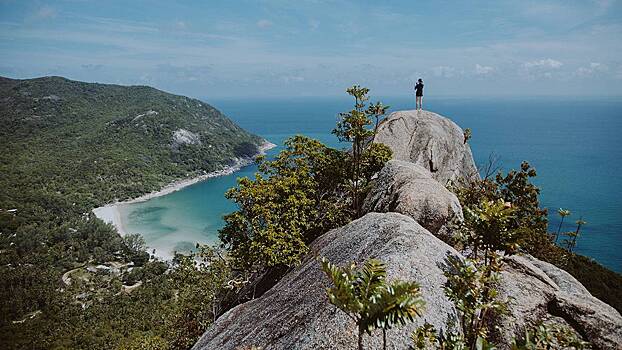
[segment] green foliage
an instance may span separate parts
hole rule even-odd
[[[449,259],[449,269],[445,274],[447,278],[447,284],[445,288],[445,294],[455,304],[459,317],[459,322],[462,328],[462,333],[466,345],[472,349],[479,341],[488,339],[491,330],[488,322],[493,315],[504,313],[506,309],[506,302],[499,300],[495,286],[500,277],[501,258],[493,253],[489,258],[488,264],[478,264],[477,261],[468,259],[464,261],[457,259]]]
[[[61,348],[106,349],[118,347],[132,348],[144,343],[160,349],[165,339],[168,348],[175,348],[176,339],[162,319],[190,309],[190,301],[184,306],[184,298],[173,299],[173,294],[202,296],[197,292],[184,292],[191,284],[173,284],[177,267],[164,274],[170,268],[165,263],[149,261],[140,235],[132,235],[121,238],[113,227],[95,218],[90,212],[96,206],[145,194],[173,181],[219,169],[236,157],[252,155],[261,139],[244,131],[211,106],[197,100],[173,95],[144,86],[127,87],[112,85],[82,83],[56,77],[25,80],[0,79],[0,174],[0,298],[0,348],[13,349]],[[123,263],[134,262],[134,268],[119,275],[79,272],[86,280],[76,278],[69,287],[60,282],[64,272],[106,262]],[[201,142],[186,143],[174,141],[173,133],[181,129],[190,130]],[[199,327],[185,333],[193,336],[207,324],[203,321]],[[143,284],[127,293],[121,284],[132,285]]]
[[[567,327],[559,325],[547,325],[542,323],[526,332],[524,341],[517,341],[515,338],[512,344],[512,350],[536,350],[559,349],[590,349],[590,344],[580,339],[577,334]]]
[[[576,221],[576,223],[577,227],[575,231],[567,232],[565,234],[568,238],[562,241],[562,243],[566,245],[566,249],[570,252],[575,248],[577,243],[577,239],[579,236],[581,227],[587,224],[586,220],[585,222],[582,218]]]
[[[359,349],[362,349],[362,337],[364,332],[370,335],[374,329],[381,329],[385,331],[395,326],[400,326],[412,321],[420,315],[425,304],[421,296],[419,287],[415,282],[394,281],[388,285],[386,281],[386,266],[380,261],[373,259],[366,261],[360,270],[356,270],[356,264],[343,268],[333,265],[327,259],[321,258],[322,269],[333,283],[333,287],[327,289],[327,294],[329,301],[347,314],[358,325],[358,339]]]
[[[466,128],[465,130],[464,128],[464,139],[463,143],[466,144],[472,137],[472,130],[470,128]]]
[[[445,334],[438,334],[437,329],[427,322],[418,328],[411,334],[412,342],[411,349],[428,349],[432,348],[452,350],[489,350],[496,349],[495,345],[488,342],[491,332],[490,325],[493,316],[506,312],[506,302],[499,300],[498,293],[495,286],[500,277],[501,258],[493,253],[488,264],[481,263],[477,260],[471,259],[462,260],[457,258],[449,258],[446,272],[447,282],[445,288],[445,293],[450,301],[454,304],[458,313],[458,323],[461,331],[452,331]]]
[[[511,206],[511,215],[505,224],[504,229],[500,237],[501,241],[495,243],[496,249],[501,249],[511,253],[520,248],[541,259],[545,256],[556,259],[561,259],[559,252],[553,246],[551,237],[547,232],[547,210],[540,208],[538,198],[540,190],[529,180],[537,175],[535,170],[526,162],[522,162],[520,171],[512,170],[505,175],[499,173],[493,178],[486,178],[457,185],[452,187],[461,202],[465,213],[481,211],[484,204],[492,202],[497,203],[504,202]],[[468,219],[465,223],[467,229],[474,224]],[[471,216],[468,218],[475,218],[478,216]]]
[[[560,233],[565,217],[570,215],[571,213],[570,211],[562,208],[558,208],[558,213],[561,218],[559,226],[555,236],[555,242],[557,243]]]
[[[477,258],[480,249],[484,251],[484,262],[488,264],[488,257],[490,252],[501,251],[508,253],[514,253],[518,248],[518,241],[519,237],[517,231],[509,228],[512,220],[514,210],[510,204],[500,199],[495,201],[483,201],[477,205],[464,208],[464,213],[465,221],[463,233],[463,237],[469,247],[472,247],[474,255]]]
[[[220,312],[218,300],[223,288],[231,275],[229,264],[222,256],[221,252],[208,246],[199,246],[199,251],[191,255],[183,255],[177,254],[174,259],[173,273],[171,277],[172,285],[177,292],[176,306],[167,319],[168,338],[172,347],[176,349],[186,349],[191,347],[215,319]]]
[[[418,327],[411,335],[412,344],[411,349],[428,349],[437,347],[439,341],[438,339],[437,332],[434,326],[426,322],[422,326]]]
[[[611,305],[619,311],[622,311],[622,275],[606,268],[591,259],[570,252],[554,244],[554,235],[548,235],[547,227],[546,209],[540,208],[538,200],[539,189],[529,181],[537,174],[527,163],[523,161],[520,171],[512,171],[505,176],[499,173],[496,177],[462,183],[452,186],[453,190],[459,199],[465,213],[471,208],[476,208],[484,201],[496,201],[500,200],[511,203],[513,210],[512,219],[507,227],[508,231],[514,231],[516,235],[520,249],[542,260],[546,261],[564,269],[580,281],[593,295]],[[571,244],[575,237],[570,237]]]
[[[371,179],[391,157],[391,150],[385,145],[369,142],[373,132],[367,128],[372,123],[371,117],[379,118],[389,108],[379,103],[366,105],[368,89],[355,86],[347,90],[349,94],[355,97],[355,109],[342,115],[334,132],[340,140],[352,143],[352,152],[329,148],[318,141],[302,136],[295,136],[286,141],[285,148],[274,160],[258,159],[260,172],[256,174],[254,179],[244,178],[238,180],[238,187],[229,190],[225,196],[238,204],[239,210],[225,216],[225,227],[218,232],[223,246],[227,247],[235,265],[246,273],[262,272],[269,268],[296,265],[307,251],[307,245],[321,234],[333,228],[338,227],[359,216],[361,202],[369,189]]]
[[[227,248],[236,265],[246,270],[253,271],[280,265],[292,266],[298,263],[300,259],[307,251],[307,244],[320,234],[345,223],[350,215],[348,205],[340,197],[340,191],[344,186],[340,168],[344,162],[344,153],[325,146],[318,141],[301,136],[296,136],[286,141],[284,150],[272,161],[259,159],[260,174],[256,174],[255,179],[242,178],[238,180],[238,187],[229,190],[225,196],[238,204],[239,210],[225,216],[225,226],[220,232],[220,239]]]
[[[341,142],[348,142],[352,144],[348,173],[350,181],[350,191],[352,199],[352,207],[356,217],[360,217],[361,198],[370,180],[369,169],[366,172],[364,163],[370,164],[379,163],[383,164],[390,159],[389,147],[373,146],[374,144],[367,141],[374,136],[377,129],[380,117],[385,114],[389,106],[385,106],[379,102],[367,105],[369,89],[355,85],[347,89],[347,93],[354,97],[355,101],[354,109],[348,112],[340,113],[340,118],[333,132]],[[373,122],[371,118],[375,118],[376,122],[373,131],[368,128]],[[377,160],[369,162],[374,159]]]
[[[138,266],[141,266],[149,260],[149,255],[146,251],[147,247],[144,238],[139,234],[127,234],[122,238],[123,242],[123,249],[126,256]]]

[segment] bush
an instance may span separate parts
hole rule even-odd
[[[300,259],[307,251],[307,244],[320,234],[330,229],[343,225],[351,214],[347,202],[339,195],[344,185],[340,167],[343,165],[344,154],[325,146],[318,141],[301,136],[296,136],[286,141],[284,150],[272,162],[260,157],[259,164],[260,173],[256,174],[255,179],[244,178],[238,179],[238,187],[228,190],[225,196],[237,203],[240,209],[225,216],[225,225],[219,234],[224,246],[228,248],[236,266],[248,271],[261,271],[267,268],[281,265],[292,266],[298,263]]]

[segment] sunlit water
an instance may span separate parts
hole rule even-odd
[[[549,208],[551,229],[556,230],[559,223],[557,208],[562,207],[573,211],[564,224],[565,231],[574,229],[574,222],[581,217],[588,222],[578,242],[577,252],[594,258],[614,270],[622,271],[622,224],[619,219],[622,214],[622,99],[596,99],[576,100],[567,98],[511,100],[463,99],[448,99],[444,100],[428,98],[424,107],[450,118],[463,128],[470,127],[474,133],[470,142],[477,164],[485,163],[491,153],[497,154],[504,169],[518,168],[522,160],[528,160],[538,171],[536,182],[542,189],[541,198],[542,205]],[[122,214],[126,230],[143,234],[150,248],[155,248],[162,255],[169,255],[173,251],[187,250],[199,243],[218,243],[217,231],[223,224],[222,215],[235,209],[235,205],[224,198],[225,190],[236,185],[236,177],[253,175],[257,167],[250,166],[232,175],[211,179],[168,195],[124,207]],[[337,113],[352,108],[348,99],[300,98],[284,100],[244,100],[208,101],[243,127],[279,145],[289,136],[299,133],[316,138],[332,146],[341,147],[330,133],[335,124]],[[411,98],[389,98],[381,98],[384,103],[392,106],[391,110],[412,109]]]

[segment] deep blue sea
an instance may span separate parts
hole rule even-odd
[[[549,209],[550,230],[556,230],[559,223],[557,209],[561,207],[571,210],[572,215],[566,218],[563,229],[567,231],[575,228],[574,222],[581,217],[588,222],[578,240],[576,251],[593,258],[612,269],[622,273],[622,126],[622,98],[601,98],[581,99],[556,97],[548,98],[495,99],[491,98],[443,99],[426,98],[424,108],[450,118],[463,128],[469,127],[474,131],[470,143],[477,164],[485,164],[492,153],[497,156],[504,171],[520,166],[521,161],[527,160],[536,168],[538,175],[535,181],[541,189],[541,204]],[[217,243],[217,231],[223,224],[222,215],[235,209],[235,205],[224,198],[224,191],[235,185],[237,177],[252,175],[257,168],[250,166],[232,175],[208,180],[168,195],[128,206],[122,213],[126,230],[143,234],[149,246],[166,255],[175,250],[186,250],[198,242]],[[331,134],[339,112],[351,109],[352,103],[348,98],[293,98],[289,99],[213,100],[205,99],[244,128],[280,145],[290,135],[303,134],[318,139],[332,146],[342,147]],[[408,97],[381,97],[381,101],[391,106],[392,111],[413,108],[414,100]]]

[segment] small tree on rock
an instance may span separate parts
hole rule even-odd
[[[348,112],[340,113],[340,119],[332,133],[336,135],[339,140],[343,142],[348,142],[352,144],[351,162],[349,173],[350,185],[350,189],[352,200],[352,207],[356,217],[360,216],[360,198],[370,179],[364,176],[364,166],[363,161],[366,157],[367,150],[375,149],[377,154],[378,149],[383,148],[382,157],[379,161],[383,163],[390,159],[391,153],[387,146],[368,142],[376,133],[380,116],[385,114],[388,107],[379,102],[375,104],[371,104],[366,108],[367,105],[369,89],[355,85],[347,89],[347,93],[355,98],[354,108]],[[376,125],[373,130],[367,129],[372,123],[372,117],[376,119]]]
[[[358,325],[358,349],[363,350],[362,339],[364,333],[370,334],[375,329],[383,329],[383,344],[386,349],[386,330],[396,326],[400,326],[412,321],[421,314],[425,303],[422,298],[419,286],[415,282],[394,281],[390,284],[386,282],[386,266],[380,261],[373,259],[366,261],[361,269],[357,271],[354,263],[347,267],[343,268],[334,265],[322,257],[321,262],[322,268],[335,287],[327,288],[327,295],[330,303],[336,306],[347,314]]]

